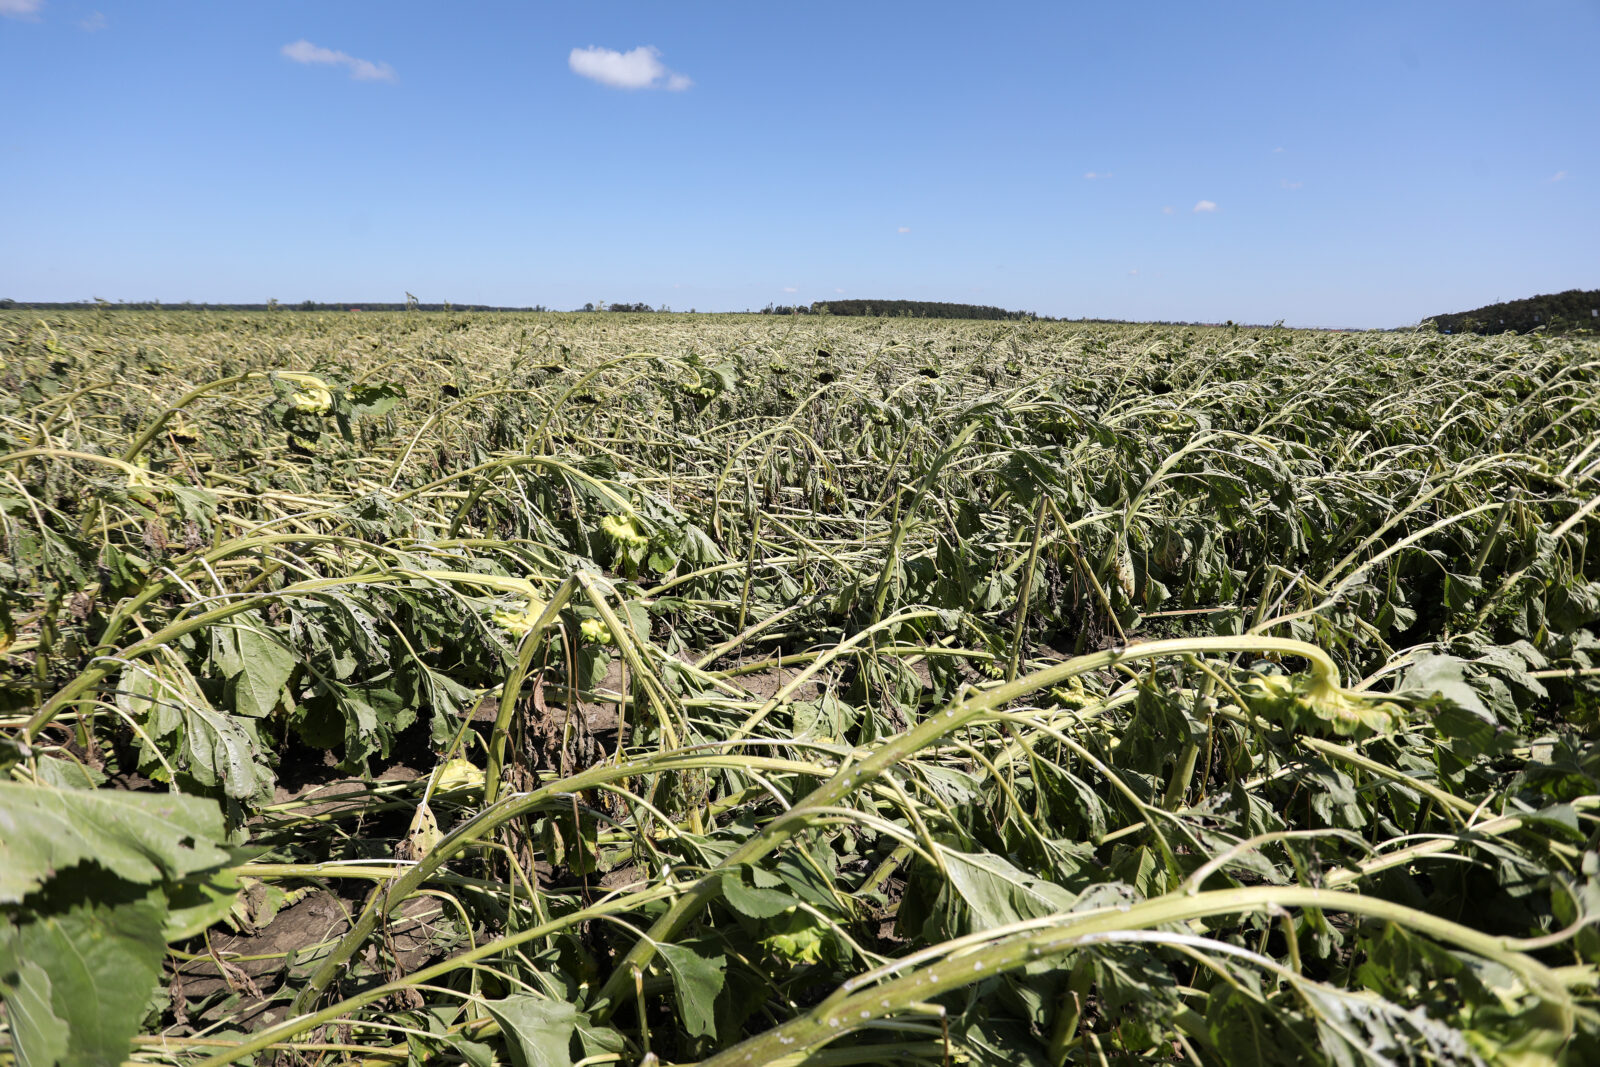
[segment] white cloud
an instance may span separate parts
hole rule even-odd
[[[24,19],[31,19],[35,17],[42,5],[42,0],[0,0],[0,16]]]
[[[1129,270],[1128,274],[1131,276],[1138,276],[1139,272],[1138,268],[1134,268]]]
[[[1273,153],[1282,153],[1285,151],[1284,147],[1280,146],[1273,149]]]
[[[911,228],[906,226],[902,226],[897,229],[898,234],[907,234],[911,232]]]
[[[837,294],[842,294],[846,291],[842,288],[835,287],[834,292]]]
[[[1294,190],[1303,188],[1304,183],[1301,181],[1291,181],[1283,178],[1280,182],[1281,187],[1285,189]]]
[[[1089,171],[1084,174],[1085,180],[1109,179],[1114,175],[1110,172],[1101,172]]]
[[[687,76],[668,70],[661,61],[659,50],[652,46],[640,46],[625,53],[597,46],[574,48],[569,55],[569,67],[574,73],[614,88],[629,89],[665,89],[669,91],[684,91],[694,84]]]
[[[1564,170],[1559,170],[1548,180],[1552,183],[1564,181],[1568,176],[1568,172]]]
[[[1174,214],[1175,210],[1172,206],[1164,206],[1161,210],[1163,214],[1170,215]]]
[[[1192,210],[1196,213],[1209,213],[1218,211],[1218,204],[1209,200],[1202,199],[1198,201]]]
[[[786,286],[781,290],[785,293],[793,294],[798,292],[797,287],[790,286]]]
[[[306,64],[343,66],[349,69],[352,80],[391,81],[397,80],[395,72],[387,63],[379,63],[354,57],[343,52],[317,46],[304,39],[283,46],[281,53],[297,63]]]
[[[90,15],[78,21],[79,29],[90,32],[96,32],[107,28],[108,23],[105,15],[101,12],[95,11]]]

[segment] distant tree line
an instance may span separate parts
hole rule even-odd
[[[1583,329],[1593,330],[1600,329],[1600,290],[1582,290],[1574,289],[1555,294],[1539,295],[1524,299],[1493,304],[1468,311],[1431,316],[1440,332],[1488,334],[1500,333],[1508,330],[1525,333],[1541,327],[1552,333]]]
[[[860,316],[1002,320],[1029,320],[1041,318],[1033,312],[1008,310],[991,306],[929,301],[848,299],[813,303],[808,306],[787,307],[770,305],[762,309],[762,314],[830,314],[838,316]]]
[[[747,309],[729,314],[861,316],[1057,322],[1110,325],[1220,326],[1235,329],[1262,329],[1266,326],[1232,322],[1214,323],[1173,320],[1129,320],[1109,318],[1060,318],[990,306],[928,301],[851,299],[790,306],[768,305],[757,312]],[[383,312],[552,312],[557,310],[543,305],[515,307],[474,304],[422,303],[413,298],[404,303],[336,302],[305,301],[288,304],[273,300],[263,303],[164,303],[158,300],[113,303],[102,299],[52,302],[34,302],[0,299],[0,310],[91,310],[96,309],[226,311]],[[1468,327],[1456,324],[1471,319],[1478,333],[1515,329],[1525,331],[1544,324],[1553,330],[1586,325],[1600,330],[1600,319],[1592,318],[1590,310],[1600,306],[1600,291],[1570,291],[1559,295],[1495,305],[1475,311],[1433,317],[1441,331],[1460,332]],[[653,308],[645,303],[596,301],[574,309],[577,313],[673,313],[673,309],[664,304]],[[1554,302],[1519,317],[1507,309],[1524,309],[1543,302]]]
[[[672,309],[664,304],[654,308],[644,302],[634,303],[619,302],[609,303],[602,301],[595,303],[587,303],[576,310],[582,312],[650,313],[670,313]]]
[[[135,310],[267,311],[295,311],[318,312],[341,311],[430,311],[485,312],[489,311],[534,312],[551,310],[543,306],[523,307],[505,307],[473,304],[423,303],[320,302],[309,300],[291,304],[269,301],[265,303],[165,303],[158,301],[111,302],[102,300],[59,302],[34,302],[0,299],[0,309],[47,310],[70,310],[102,307]]]

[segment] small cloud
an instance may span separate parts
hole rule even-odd
[[[1565,180],[1568,176],[1568,172],[1564,170],[1560,170],[1547,180],[1552,183],[1556,183]]]
[[[1175,209],[1171,205],[1167,206],[1163,206],[1161,210],[1162,214],[1171,215],[1175,213]]]
[[[842,288],[835,287],[834,292],[837,294],[842,294],[846,291]]]
[[[1285,150],[1283,146],[1278,146],[1272,150],[1275,154],[1279,153],[1283,153]]]
[[[1203,199],[1198,201],[1192,210],[1195,213],[1212,213],[1218,211],[1218,205],[1214,202]]]
[[[793,294],[798,292],[797,287],[791,286],[786,286],[781,290],[785,293]]]
[[[1138,268],[1133,268],[1128,271],[1129,276],[1138,276],[1139,272]]]
[[[1086,180],[1108,179],[1114,176],[1111,172],[1101,172],[1090,171],[1083,174]]]
[[[911,228],[906,226],[902,226],[897,229],[898,234],[907,234],[911,232]]]
[[[101,12],[97,11],[78,21],[79,28],[88,32],[96,32],[107,28],[108,23],[105,15]]]
[[[1300,181],[1292,181],[1285,179],[1279,180],[1282,188],[1290,190],[1295,190],[1303,188],[1304,183]]]
[[[42,0],[0,0],[0,16],[31,20],[35,19],[42,5]]]
[[[298,63],[310,65],[325,65],[344,66],[349,70],[352,80],[385,81],[397,81],[395,71],[386,63],[378,63],[354,57],[343,52],[317,46],[306,40],[302,39],[283,47],[281,51],[284,56]]]
[[[625,53],[597,46],[574,48],[569,55],[569,68],[576,74],[614,88],[634,90],[641,89],[665,89],[669,91],[684,91],[694,84],[687,76],[668,70],[661,61],[659,50],[652,46],[640,46]]]

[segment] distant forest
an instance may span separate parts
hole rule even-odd
[[[767,305],[762,314],[830,314],[838,316],[861,316],[998,320],[1028,320],[1041,318],[1031,312],[1006,310],[999,307],[930,301],[849,299],[828,301],[790,307]]]
[[[1462,333],[1495,334],[1509,330],[1524,334],[1542,326],[1550,332],[1563,332],[1579,329],[1600,330],[1600,290],[1574,290],[1494,304],[1463,312],[1431,316],[1441,333]]]

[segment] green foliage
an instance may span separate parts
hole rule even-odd
[[[20,904],[28,894],[42,888],[58,871],[91,862],[124,881],[139,884],[176,880],[225,864],[229,854],[216,840],[221,837],[221,817],[215,806],[200,799],[173,795],[135,794],[117,790],[69,790],[0,782],[0,818],[6,831],[0,842],[5,863],[0,865],[0,904]]]
[[[79,790],[0,783],[0,985],[19,1062],[42,1067],[101,1064],[123,1060],[159,981],[166,940],[193,936],[219,920],[232,906],[237,885],[220,870],[232,857],[222,843],[222,816],[214,804],[198,798],[106,790]]]
[[[534,996],[515,996],[488,1003],[485,1007],[500,1026],[507,1039],[506,1044],[515,1067],[571,1067],[571,1046],[579,1014],[571,1004]]]
[[[0,985],[19,1062],[116,1062],[137,1032],[186,1040],[136,1054],[179,1065],[335,1055],[445,1063],[839,1062],[1581,1063],[1600,1055],[1594,970],[1600,963],[1600,553],[1590,552],[1599,415],[1591,339],[1103,326],[1009,318],[916,321],[874,313],[701,319],[674,316],[0,311],[0,681]]]

